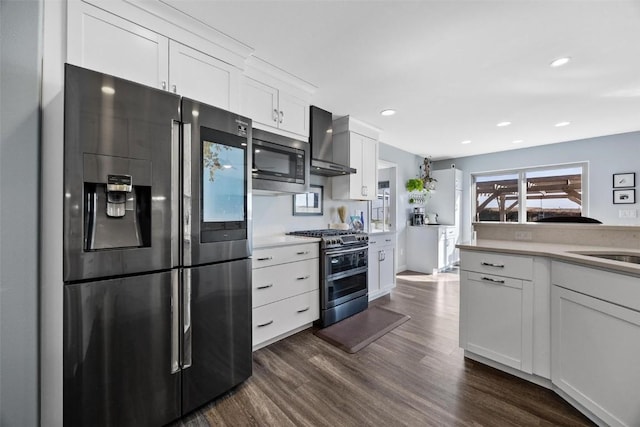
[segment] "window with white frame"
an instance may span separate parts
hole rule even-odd
[[[585,199],[587,194],[586,187],[587,164],[583,163],[530,168],[477,174],[473,174],[475,195],[475,221],[517,222],[533,222],[546,218],[562,216],[587,216]]]

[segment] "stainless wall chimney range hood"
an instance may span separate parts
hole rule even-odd
[[[315,106],[310,106],[310,141],[312,153],[311,166],[310,174],[312,174],[330,177],[356,173],[356,169],[335,162],[333,156],[333,122],[331,113]]]

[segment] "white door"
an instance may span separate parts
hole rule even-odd
[[[387,246],[382,249],[382,255],[380,261],[379,275],[380,285],[380,290],[385,290],[394,287],[395,283],[395,271],[394,267],[395,261],[394,262],[395,251],[393,246]]]
[[[69,63],[157,88],[162,88],[168,84],[168,42],[167,38],[116,16],[81,2],[68,1],[67,58]]]
[[[280,129],[295,133],[307,138],[309,137],[309,104],[301,99],[279,90],[279,127]]]
[[[237,111],[239,70],[231,65],[179,43],[170,41],[169,65],[170,90],[186,97],[220,108],[231,111]]]
[[[640,399],[638,393],[638,384],[640,384],[640,365],[637,358],[640,353],[640,313],[611,303],[556,286],[552,286],[552,380],[554,384],[611,426],[640,426]]]
[[[362,176],[363,195],[365,200],[374,200],[377,195],[377,142],[373,139],[362,136],[362,164],[361,171],[358,171]]]
[[[278,107],[278,93],[277,89],[247,77],[244,77],[242,99],[242,114],[250,118],[255,122],[272,127],[277,127],[279,118]]]

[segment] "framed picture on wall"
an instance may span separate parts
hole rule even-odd
[[[613,188],[624,188],[635,187],[635,173],[620,173],[618,174],[613,174]]]
[[[636,204],[635,197],[635,189],[628,189],[626,190],[613,190],[613,204]]]
[[[293,195],[293,215],[315,215],[319,216],[323,215],[323,186],[311,185],[309,192],[296,194]]]

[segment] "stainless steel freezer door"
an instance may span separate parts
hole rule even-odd
[[[185,342],[183,376],[183,412],[187,413],[224,393],[249,377],[252,372],[251,283],[251,259],[246,259],[223,263],[184,269],[183,297],[186,304],[190,301],[190,320],[185,320],[185,325],[190,324],[192,329],[185,329]]]
[[[178,328],[172,326],[172,320],[178,316],[178,270],[173,271],[64,286],[64,351],[63,355],[64,377],[64,426],[160,426],[180,417],[180,373],[172,374],[172,368],[177,368],[177,361],[171,361],[178,352],[171,353],[179,344]]]

